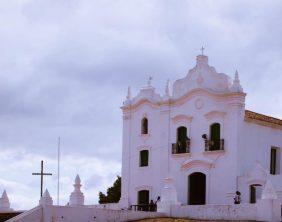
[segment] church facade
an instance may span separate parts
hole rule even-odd
[[[127,208],[133,205],[141,205],[164,198],[163,187],[172,186],[174,191],[169,195],[175,195],[174,202],[185,205],[233,204],[236,191],[241,192],[241,203],[255,203],[261,198],[263,189],[268,180],[274,188],[278,199],[282,202],[282,171],[281,160],[282,138],[282,120],[250,111],[245,109],[245,101],[246,95],[240,83],[238,72],[236,71],[234,79],[225,74],[217,72],[215,68],[208,64],[208,56],[198,54],[195,67],[191,69],[185,77],[174,82],[172,88],[167,84],[164,95],[158,94],[149,80],[147,85],[141,89],[137,96],[132,97],[129,87],[127,97],[121,108],[123,113],[122,185],[120,205]]]

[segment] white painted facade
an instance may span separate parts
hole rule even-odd
[[[245,110],[245,99],[246,95],[241,87],[237,70],[233,81],[228,75],[218,72],[208,64],[208,57],[204,55],[199,55],[196,62],[196,66],[189,71],[186,77],[175,81],[172,88],[172,93],[168,82],[163,97],[157,93],[149,80],[147,86],[142,88],[137,96],[132,97],[129,87],[127,97],[122,107],[123,115],[122,187],[121,206],[126,208],[132,205],[138,204],[138,191],[145,190],[149,191],[149,199],[156,200],[158,196],[162,198],[162,190],[165,185],[165,177],[173,181],[177,198],[176,202],[185,205],[189,203],[189,183],[188,176],[196,172],[204,173],[206,179],[205,190],[205,204],[233,204],[236,190],[241,192],[242,203],[250,203],[250,185],[261,185],[261,190],[257,190],[256,199],[260,198],[260,192],[268,179],[272,182],[281,203],[282,197],[282,170],[280,165],[282,142],[282,120],[277,119]],[[224,139],[224,149],[209,151],[205,150],[205,140],[201,136],[206,133],[208,141],[211,135],[210,126],[214,123],[220,123],[220,139]],[[172,144],[177,142],[177,129],[182,126],[187,128],[187,136],[190,140],[190,149],[188,153],[172,154]],[[270,175],[270,159],[271,147],[277,147],[276,160],[276,175]],[[140,166],[140,154],[141,150],[148,150],[149,156],[148,166]],[[148,121],[148,133],[142,133],[141,128],[144,116]]]
[[[7,222],[40,222],[63,221],[67,222],[86,221],[129,221],[147,218],[153,218],[166,216],[213,220],[245,220],[268,221],[281,221],[282,187],[282,170],[280,165],[282,142],[282,120],[277,119],[245,110],[245,94],[240,84],[237,70],[233,82],[227,75],[217,72],[213,67],[209,66],[207,56],[198,55],[196,66],[190,70],[185,78],[174,81],[172,94],[168,83],[166,87],[164,96],[157,95],[150,79],[137,96],[132,98],[129,87],[127,98],[122,107],[123,113],[122,187],[120,202],[115,204],[84,205],[84,194],[80,191],[81,181],[78,175],[75,180],[74,189],[70,196],[69,206],[54,206],[52,198],[47,190],[43,193],[38,206],[11,219]],[[130,206],[140,204],[139,191],[146,191],[147,199],[156,201],[159,195],[161,200],[157,202],[157,212],[134,211]],[[0,200],[0,209],[9,209],[9,202],[5,192]],[[251,185],[255,185],[256,204],[249,203],[251,199]],[[233,204],[236,190],[241,192],[241,204]],[[215,123],[220,125],[220,136],[212,131],[210,126]],[[271,149],[275,150],[276,163],[272,166],[270,175],[271,155]],[[185,140],[183,144],[183,131],[179,132],[179,128],[186,129]],[[186,146],[184,150],[178,148],[177,143]],[[201,193],[191,197],[191,193],[197,193],[201,186]],[[217,144],[218,138],[225,141]],[[148,159],[141,157],[142,152]],[[195,182],[195,175],[200,176]],[[199,200],[198,195],[205,198]],[[194,197],[196,202],[190,203]]]

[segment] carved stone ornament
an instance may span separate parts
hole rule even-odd
[[[199,110],[200,109],[202,109],[204,105],[204,101],[200,98],[198,98],[197,100],[196,98],[194,105],[195,103],[195,108]]]

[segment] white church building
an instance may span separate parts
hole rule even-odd
[[[233,204],[236,190],[241,193],[241,203],[256,203],[262,196],[264,186],[269,180],[269,186],[274,187],[278,200],[282,203],[282,175],[281,164],[282,132],[282,120],[244,109],[246,94],[240,84],[239,76],[237,70],[233,80],[226,74],[217,72],[215,68],[208,64],[208,56],[198,54],[195,67],[190,70],[184,78],[176,80],[173,84],[172,91],[168,82],[163,96],[157,93],[150,80],[146,86],[141,89],[137,96],[133,97],[129,88],[126,100],[121,108],[123,113],[122,176],[122,191],[121,204],[125,207],[147,204],[152,200],[168,198],[176,203],[185,205]],[[163,187],[173,187],[169,194],[163,193]]]
[[[81,190],[81,181],[79,176],[75,177],[74,190],[70,195],[69,204],[63,206],[54,205],[50,193],[46,190],[40,200],[39,205],[32,209],[12,218],[8,222],[79,222],[93,221],[98,222],[113,221],[117,222],[132,221],[146,218],[169,217],[188,218],[204,220],[232,220],[281,221],[282,189],[281,151],[282,147],[282,120],[253,112],[245,109],[245,100],[246,94],[240,84],[239,77],[237,70],[233,80],[225,74],[217,72],[214,67],[208,65],[208,57],[204,55],[199,55],[196,62],[196,66],[189,71],[186,77],[175,81],[171,90],[168,82],[163,96],[159,95],[151,84],[151,78],[146,86],[141,89],[137,96],[132,97],[129,87],[127,98],[122,107],[123,119],[122,170],[121,198],[119,203],[97,205],[84,205],[84,199],[86,195]],[[8,197],[5,191],[0,199],[0,213],[12,212]],[[234,204],[234,196],[237,191],[241,193],[241,204]],[[157,203],[157,210],[155,206],[152,201]]]

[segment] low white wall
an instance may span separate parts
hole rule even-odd
[[[43,211],[41,206],[38,206],[34,208],[21,214],[6,221],[7,222],[42,222],[42,213]]]
[[[126,210],[119,210],[101,209],[93,207],[88,207],[86,206],[82,207],[60,206],[48,206],[49,210],[44,210],[44,212],[52,212],[51,217],[47,216],[46,218],[52,218],[52,222],[63,222],[61,221],[70,222],[76,222],[80,221],[82,222],[86,221],[105,222],[119,222],[135,220],[147,218],[154,218],[164,216],[164,214],[153,212],[130,211]],[[43,222],[49,222],[48,220]]]
[[[174,217],[181,217],[193,219],[212,220],[255,220],[256,218],[256,213],[257,209],[255,204],[241,204],[239,205],[184,205],[186,206],[172,205],[171,208],[171,216]]]
[[[106,203],[108,204],[103,204],[89,205],[85,205],[88,207],[100,209],[108,209],[117,210],[121,210],[121,208],[119,204],[120,203]]]

